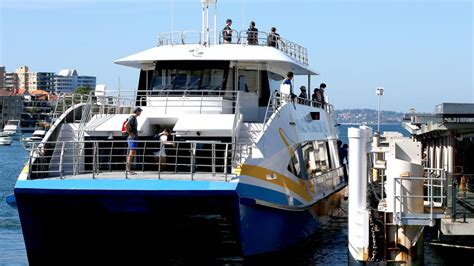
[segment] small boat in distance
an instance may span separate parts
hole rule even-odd
[[[22,133],[21,130],[21,124],[20,120],[8,120],[7,124],[5,125],[3,129],[3,133],[6,134],[14,139],[19,139]]]
[[[33,132],[32,136],[23,138],[21,138],[21,140],[25,148],[30,149],[33,143],[37,143],[41,142],[46,134],[46,131],[41,129],[38,129]]]
[[[13,140],[9,135],[5,134],[2,132],[0,132],[0,145],[11,145]]]

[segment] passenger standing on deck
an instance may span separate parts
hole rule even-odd
[[[348,180],[347,168],[348,160],[348,145],[346,144],[342,145],[342,141],[341,140],[337,140],[338,151],[338,155],[341,167],[342,165],[343,167],[343,169],[344,179],[346,183]]]
[[[312,105],[315,107],[319,106],[317,104],[317,99],[318,89],[316,88],[315,87],[314,92],[311,97]]]
[[[138,139],[137,121],[137,117],[141,115],[142,110],[143,111],[140,107],[136,107],[138,108],[135,108],[132,115],[130,116],[125,124],[125,127],[128,134],[127,142],[128,144],[128,153],[126,165],[126,171],[131,175],[137,174],[135,172],[131,172],[131,165],[133,158],[136,154],[136,152],[138,148],[137,137]]]
[[[255,26],[255,22],[251,20],[250,25],[247,31],[247,43],[250,45],[258,45],[258,30]]]
[[[290,71],[290,72],[287,73],[287,77],[282,83],[281,88],[280,86],[280,91],[282,95],[282,99],[285,101],[290,102],[288,101],[293,101],[296,96],[293,92],[293,88],[292,81],[294,77],[294,73]]]
[[[305,86],[301,86],[300,89],[300,94],[298,96],[298,102],[299,104],[303,104],[306,105],[307,103],[307,95]]]
[[[223,39],[224,43],[231,43],[232,41],[232,28],[231,30],[232,21],[231,19],[227,19],[226,22],[226,24],[222,32],[223,35]]]
[[[315,104],[315,107],[319,107],[322,108],[323,104],[322,96],[321,91],[320,89],[316,88],[314,89],[314,93],[312,97]]]
[[[155,138],[159,138],[160,142],[160,149],[156,152],[154,152],[155,157],[155,161],[159,164],[159,171],[163,170],[162,169],[162,165],[166,165],[166,149],[165,145],[170,145],[174,147],[175,147],[175,143],[167,141],[169,136],[170,136],[170,130],[169,128],[165,128],[162,132],[156,135],[155,134]]]
[[[326,84],[325,83],[321,83],[320,86],[319,90],[320,94],[320,96],[322,108],[325,108],[326,104],[327,104],[325,98],[324,91],[326,87]]]
[[[276,34],[276,28],[274,27],[271,28],[271,33],[269,33],[267,41],[267,45],[270,46],[278,48],[278,42],[280,38],[280,36],[277,32]]]

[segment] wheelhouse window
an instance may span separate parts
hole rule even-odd
[[[325,141],[314,141],[314,149],[316,169],[323,172],[330,170],[329,153],[328,154],[327,142]]]
[[[278,91],[282,82],[284,79],[284,77],[275,73],[269,72],[268,73],[268,81],[269,87],[271,92]]]
[[[155,68],[149,89],[153,94],[157,94],[157,92],[170,90],[173,91],[185,91],[190,90],[194,91],[198,90],[207,91],[215,91],[224,90],[228,73],[229,62],[195,62],[181,61],[179,62],[170,62],[166,63],[162,62]]]
[[[297,147],[294,151],[293,155],[291,156],[290,161],[288,165],[288,171],[289,171],[296,176],[301,177],[301,164],[300,159],[298,155],[298,151],[299,147]]]

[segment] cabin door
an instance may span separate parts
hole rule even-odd
[[[237,72],[237,88],[239,92],[240,98],[240,111],[242,114],[245,122],[257,122],[259,113],[258,109],[258,105],[259,95],[258,96],[259,88],[259,71],[257,70],[239,69]]]

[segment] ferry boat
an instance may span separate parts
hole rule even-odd
[[[209,29],[209,6],[216,1],[202,1],[204,26],[201,32],[189,31],[159,35],[158,46],[118,60],[117,64],[141,69],[138,88],[133,97],[102,95],[71,96],[72,101],[59,98],[61,108],[69,107],[55,121],[40,144],[35,144],[29,160],[19,177],[14,191],[29,261],[34,264],[63,263],[159,262],[161,258],[191,256],[191,262],[200,257],[244,257],[278,251],[295,245],[307,239],[336,212],[343,198],[346,185],[337,152],[337,133],[334,126],[332,104],[322,106],[305,99],[292,100],[277,92],[288,71],[308,79],[308,87],[312,86],[311,78],[319,74],[308,66],[307,49],[283,38],[278,39],[275,46],[267,46],[267,33],[258,31],[258,44],[248,45],[246,31],[232,33],[232,43],[223,43],[221,33]],[[139,145],[133,166],[134,176],[125,171],[127,143],[121,132],[123,122],[137,105],[143,110],[138,119]],[[173,132],[168,141],[175,145],[166,147],[166,163],[160,168],[153,157],[162,144],[153,136],[165,127]]]

